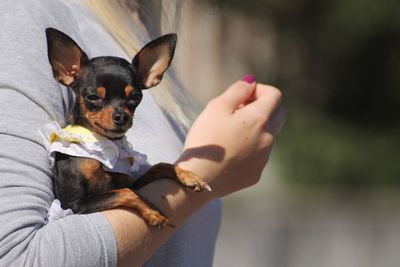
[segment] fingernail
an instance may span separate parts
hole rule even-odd
[[[242,78],[242,82],[243,81],[250,84],[256,81],[256,76],[252,74],[247,74]]]

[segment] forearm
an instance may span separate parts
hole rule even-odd
[[[197,193],[184,189],[174,181],[165,179],[154,182],[139,190],[139,194],[151,202],[165,215],[166,215],[175,226],[175,228],[167,227],[161,230],[151,226],[147,226],[141,217],[131,210],[116,209],[102,212],[113,228],[117,244],[118,256],[118,266],[141,266],[190,216],[197,211],[212,199],[212,194],[208,192],[203,192]]]
[[[180,167],[191,171],[195,173],[211,186],[213,192],[192,193],[170,180],[159,180],[143,188],[139,193],[150,201],[178,227],[195,212],[212,199],[225,196],[254,184],[258,181],[271,151],[274,137],[278,132],[284,120],[284,115],[278,109],[281,96],[280,92],[273,87],[251,83],[238,82],[233,85],[222,95],[210,103],[194,123],[187,137],[184,151],[176,164]],[[141,265],[173,234],[176,229],[167,228],[162,230],[148,227],[141,218],[132,212],[121,210],[112,210],[103,213],[113,226],[117,242],[119,265]],[[249,99],[255,98],[252,102],[247,103]]]
[[[46,153],[45,149],[34,143],[23,138],[0,134],[0,252],[0,266],[88,266],[92,265],[101,266],[115,266],[117,256],[115,242],[112,230],[108,222],[98,214],[68,216],[57,221],[46,223],[46,216],[53,197],[51,182],[50,171],[44,167],[46,160]],[[19,133],[8,127],[9,131],[16,135]],[[27,136],[32,133],[26,130]]]

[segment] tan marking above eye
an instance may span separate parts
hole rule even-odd
[[[99,87],[98,88],[97,86],[96,91],[100,97],[100,98],[105,99],[107,90],[106,89],[105,87],[101,86]]]
[[[134,89],[131,85],[127,85],[125,88],[125,93],[127,98],[134,90]]]

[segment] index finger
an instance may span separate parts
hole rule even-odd
[[[267,120],[271,119],[270,118],[279,107],[282,100],[282,95],[281,91],[276,88],[272,86],[261,84],[257,84],[254,93],[254,98],[252,102],[248,104],[245,108],[249,110],[252,110],[258,113],[265,114]]]
[[[235,111],[238,107],[239,106],[247,102],[252,96],[254,92],[255,88],[255,83],[250,84],[243,81],[238,81],[230,86],[225,92],[218,97],[217,97],[219,100],[224,102],[230,110],[231,111]]]

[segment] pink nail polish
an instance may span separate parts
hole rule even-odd
[[[242,82],[243,81],[250,84],[256,81],[256,76],[252,74],[247,74],[242,78]]]

